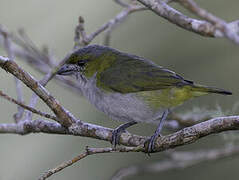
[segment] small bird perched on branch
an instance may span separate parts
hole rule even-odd
[[[77,75],[84,96],[101,111],[102,111],[114,120],[118,120],[127,122],[114,129],[112,136],[112,143],[114,147],[119,143],[120,134],[127,128],[139,122],[147,122],[159,120],[159,124],[154,134],[145,144],[146,152],[153,152],[155,139],[159,136],[165,120],[166,119],[170,109],[183,103],[183,102],[192,98],[212,93],[216,93],[226,95],[231,95],[231,92],[216,88],[200,85],[185,79],[174,72],[160,66],[144,58],[122,52],[108,47],[97,45],[89,45],[74,52],[70,55],[66,62],[58,72],[58,75]]]

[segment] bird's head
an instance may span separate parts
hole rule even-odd
[[[95,45],[91,45],[84,47],[75,51],[70,55],[66,62],[57,73],[59,75],[70,75],[78,73],[87,77],[91,77],[93,75],[97,72],[101,72],[111,65],[116,58],[116,53],[114,49],[105,46]]]

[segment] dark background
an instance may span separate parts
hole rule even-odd
[[[216,95],[212,95],[193,100],[176,110],[181,113],[191,110],[196,107],[200,109],[215,110],[214,115],[220,115],[227,111],[231,115],[230,111],[238,100],[238,69],[239,65],[238,56],[238,46],[225,39],[206,38],[184,30],[168,22],[150,11],[146,11],[133,14],[112,33],[111,46],[120,50],[150,59],[165,67],[175,71],[187,78],[206,85],[215,86],[229,90],[234,93],[232,97]],[[11,31],[16,32],[20,27],[24,29],[40,49],[44,44],[51,48],[60,61],[73,47],[74,31],[79,15],[85,17],[86,32],[92,32],[119,12],[121,8],[111,0],[73,0],[69,1],[45,0],[38,1],[34,0],[0,0],[0,23],[6,26]],[[110,146],[109,143],[87,138],[60,135],[32,134],[25,136],[6,134],[0,134],[0,179],[6,180],[25,179],[35,179],[43,172],[50,168],[81,153],[86,145],[93,147],[101,147]],[[142,153],[116,153],[90,156],[71,167],[50,178],[59,180],[70,179],[82,179],[86,180],[97,179],[109,179],[117,169],[135,164],[144,164],[158,161],[164,157],[163,153],[152,154],[151,158]],[[191,179],[195,180],[208,179],[238,179],[238,156],[218,161],[199,164],[193,167],[182,170],[170,171],[155,175],[146,175],[128,179]],[[48,90],[68,109],[76,116],[87,122],[93,123],[113,128],[120,124],[111,120],[102,113],[98,111],[83,98],[51,81],[47,86]],[[211,12],[228,21],[238,20],[238,1],[227,1],[223,0],[211,1],[201,0],[197,2]],[[182,147],[176,150],[191,150],[215,148],[225,144],[225,135],[216,134],[203,139],[193,144]],[[0,69],[1,84],[0,89],[16,98],[15,85],[12,76]],[[1,123],[13,122],[12,116],[16,111],[16,106],[1,99],[0,103]],[[153,133],[156,126],[147,124],[140,124],[129,129],[130,132],[142,135],[149,135]],[[16,61],[21,65],[37,79],[41,79],[43,75],[38,73],[21,61]],[[28,102],[32,92],[24,87],[25,102]],[[49,112],[48,108],[40,101],[37,108]],[[102,34],[93,41],[98,44],[103,42]],[[0,55],[6,55],[3,49],[0,49]],[[174,4],[173,6],[183,10],[178,5]],[[165,135],[170,132],[164,131]]]

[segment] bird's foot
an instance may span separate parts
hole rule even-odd
[[[146,153],[150,156],[150,153],[153,153],[154,151],[155,140],[159,137],[161,137],[161,135],[156,133],[155,134],[150,137],[150,138],[146,140],[144,144],[145,152]]]
[[[117,145],[119,145],[120,137],[123,132],[126,132],[126,128],[127,128],[135,124],[137,124],[137,122],[135,121],[131,121],[129,122],[128,122],[124,124],[121,125],[113,130],[112,135],[111,143],[113,146],[113,148],[116,148]]]
[[[122,127],[117,127],[117,128],[113,130],[112,135],[111,143],[114,149],[115,148],[116,148],[117,145],[119,145],[120,137],[122,133],[126,131],[127,130],[120,128]]]

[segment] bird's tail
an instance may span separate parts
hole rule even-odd
[[[193,84],[192,89],[193,93],[194,92],[193,94],[196,96],[200,96],[205,94],[212,93],[227,95],[232,95],[232,92],[228,91],[227,91],[223,89],[212,87],[205,86],[197,84]]]

